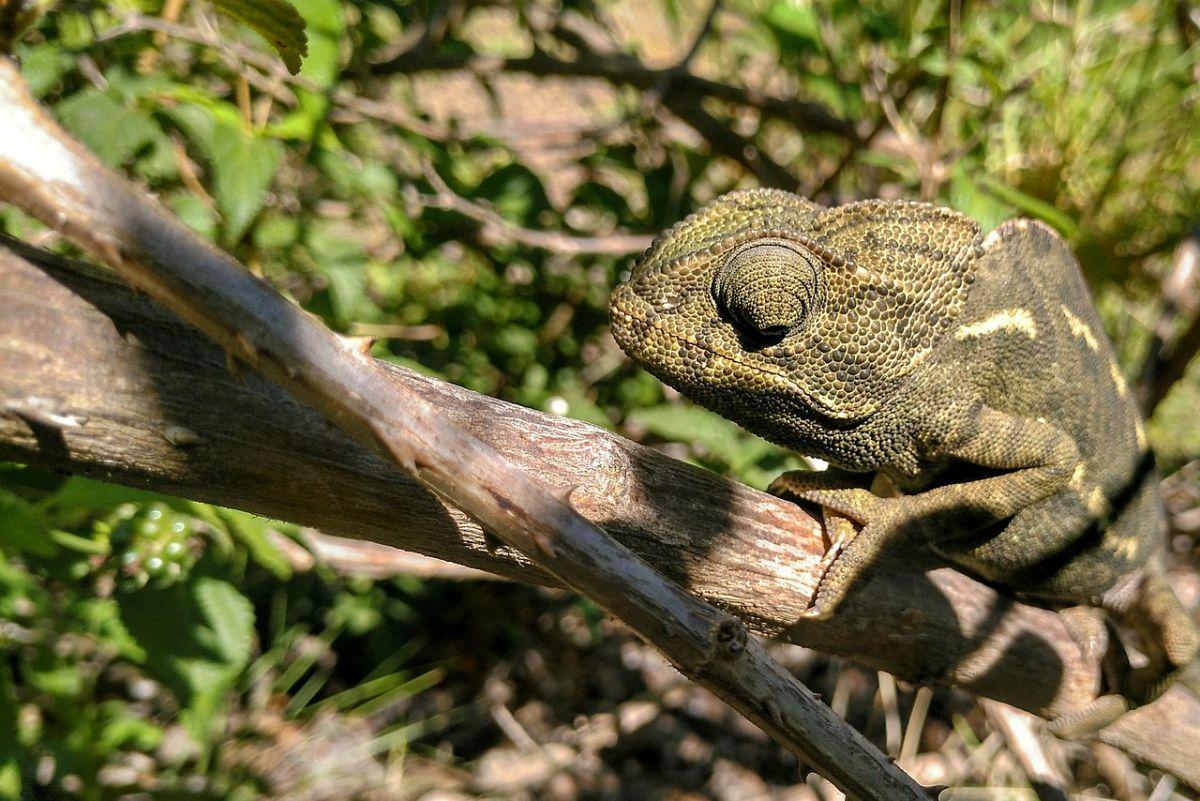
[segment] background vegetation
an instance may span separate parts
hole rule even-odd
[[[308,32],[308,56],[294,77],[260,37],[204,1],[71,1],[43,7],[11,47],[36,93],[68,129],[110,164],[145,185],[178,215],[340,331],[379,337],[373,353],[485,393],[597,423],[761,487],[797,459],[684,402],[628,363],[607,334],[606,295],[651,236],[720,193],[763,183],[797,190],[830,204],[871,196],[933,199],[975,216],[987,229],[1015,214],[1042,218],[1066,236],[1080,257],[1127,373],[1152,408],[1151,441],[1167,472],[1176,557],[1194,569],[1200,518],[1200,372],[1175,382],[1195,350],[1197,280],[1181,257],[1200,210],[1200,15],[1184,2],[980,3],[725,2],[442,2],[296,0]],[[240,513],[8,465],[0,476],[0,798],[521,798],[806,799],[830,792],[703,692],[687,687],[653,654],[577,597],[490,582],[350,575],[295,548],[315,536]],[[780,655],[842,712],[928,782],[1039,793],[1087,790],[1119,798],[1170,797],[1171,779],[1138,772],[1113,751],[1043,742],[1051,767],[1042,776],[1008,733],[1009,714],[948,690],[921,690],[791,647]],[[0,230],[47,247],[62,245],[19,212],[0,208]]]

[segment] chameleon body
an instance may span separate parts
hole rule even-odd
[[[967,571],[1019,595],[1059,609],[1082,648],[1108,652],[1110,693],[1052,723],[1064,736],[1084,736],[1161,693],[1197,657],[1198,633],[1163,576],[1164,522],[1139,411],[1119,371],[1076,261],[1065,243],[1042,223],[1014,219],[984,237],[974,220],[948,209],[921,203],[870,200],[827,209],[778,190],[747,190],[725,195],[662,234],[612,296],[612,327],[618,343],[636,362],[689,397],[772,441],[831,463],[828,472],[788,472],[772,486],[779,495],[823,508],[832,542],[809,616],[828,617],[891,539],[913,538]],[[1112,658],[1103,621],[1102,609],[1137,631],[1150,663],[1136,671]],[[870,490],[881,475],[903,495],[884,497]]]

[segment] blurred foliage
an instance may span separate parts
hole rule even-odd
[[[1162,277],[1200,207],[1200,69],[1195,15],[1176,2],[985,3],[735,0],[703,25],[708,6],[687,0],[541,3],[299,0],[292,4],[306,24],[307,54],[296,76],[238,16],[280,17],[282,2],[205,4],[85,0],[39,7],[13,48],[31,87],[64,125],[109,164],[143,184],[184,220],[342,332],[379,337],[373,354],[495,396],[602,425],[760,486],[799,460],[674,395],[628,364],[607,335],[606,298],[637,248],[607,247],[627,234],[655,234],[721,192],[770,180],[832,203],[868,196],[925,198],[951,205],[990,227],[1015,214],[1039,217],[1066,235],[1080,256],[1129,376],[1136,376],[1152,345]],[[372,717],[371,754],[396,753],[454,721],[443,708],[422,725],[411,700],[440,680],[439,667],[410,663],[428,637],[440,590],[406,578],[373,583],[317,571],[296,575],[274,543],[289,530],[238,513],[12,466],[0,483],[0,798],[17,796],[18,777],[48,797],[109,798],[139,788],[159,798],[251,798],[264,782],[226,743],[250,730],[250,711],[310,724],[321,710]],[[1150,422],[1153,445],[1168,466],[1200,457],[1199,378],[1194,368]],[[813,101],[862,136],[814,129],[799,116],[760,113],[747,89],[785,100]],[[0,228],[20,237],[45,237],[35,222],[0,208]],[[703,97],[680,89],[679,69],[732,89]],[[591,60],[616,65],[602,77],[580,77],[558,65]],[[266,30],[290,68],[302,50],[293,27],[285,40]],[[667,107],[714,120],[716,130],[684,124]],[[475,54],[515,60],[461,70]]]

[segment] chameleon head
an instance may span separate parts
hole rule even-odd
[[[645,368],[698,402],[775,441],[798,448],[820,437],[816,429],[843,429],[869,417],[884,404],[930,351],[935,337],[957,313],[964,290],[965,254],[979,234],[974,222],[948,233],[944,210],[922,204],[867,202],[827,210],[792,194],[776,190],[748,190],[725,195],[662,235],[612,294],[612,330],[620,346]],[[914,248],[910,231],[927,217],[935,223],[932,239]],[[904,223],[890,219],[904,211]]]

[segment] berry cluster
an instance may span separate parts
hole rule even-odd
[[[157,586],[166,586],[182,578],[194,564],[201,549],[201,540],[196,534],[196,520],[159,502],[144,505],[126,504],[119,507],[109,520],[109,539],[113,554],[118,560],[122,577],[129,583],[140,587],[152,583]]]

